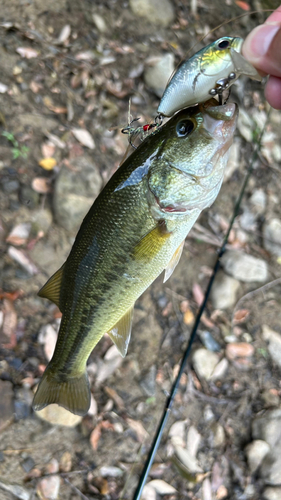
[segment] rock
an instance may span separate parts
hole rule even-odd
[[[103,477],[121,477],[124,473],[121,469],[115,466],[102,466],[99,471],[99,474]]]
[[[264,246],[268,251],[275,255],[279,257],[281,256],[281,220],[276,218],[275,218],[270,221],[264,224],[263,230]]]
[[[20,199],[21,203],[30,209],[33,209],[38,205],[39,201],[39,194],[30,187],[31,186],[23,185],[20,190]]]
[[[253,345],[250,344],[245,342],[240,342],[242,343],[231,343],[227,344],[226,349],[226,355],[229,360],[233,360],[237,358],[241,358],[250,357],[254,354],[254,349]]]
[[[190,452],[186,449],[179,446],[175,446],[175,455],[176,461],[179,465],[185,469],[192,475],[203,472],[202,468],[199,466],[198,462],[194,456],[192,456]]]
[[[241,228],[246,231],[256,231],[257,227],[256,216],[253,212],[249,210],[247,206],[245,206],[243,212],[239,218],[239,223]]]
[[[157,368],[156,370],[156,365],[152,365],[151,367],[144,377],[140,380],[140,385],[144,391],[147,396],[151,397],[155,395],[156,376]]]
[[[210,429],[209,442],[211,447],[214,448],[218,448],[224,445],[225,441],[225,434],[224,429],[221,424],[217,423],[219,422],[215,422],[211,425]]]
[[[174,54],[169,53],[160,58],[157,58],[153,66],[146,68],[144,75],[144,79],[147,86],[154,91],[156,95],[161,98],[164,91],[167,83],[170,77],[174,70]]]
[[[268,341],[268,350],[274,362],[281,368],[281,335],[266,325],[262,325],[262,334],[263,338],[267,343]]]
[[[261,439],[266,441],[270,446],[272,450],[280,440],[281,442],[281,409],[274,409],[266,411],[263,415],[256,417],[252,424],[252,434],[254,439]]]
[[[262,462],[265,457],[270,450],[270,448],[269,444],[262,440],[257,439],[253,441],[249,444],[246,446],[245,451],[249,467],[251,474],[252,474],[258,469]]]
[[[177,493],[177,490],[171,485],[165,482],[164,480],[160,479],[155,479],[147,483],[147,486],[151,487],[160,495],[171,495]]]
[[[202,348],[195,351],[193,355],[193,363],[194,369],[196,373],[199,378],[204,378],[208,381],[211,377],[215,368],[219,361],[219,356],[215,353]]]
[[[229,274],[234,278],[240,281],[245,282],[265,282],[268,277],[268,269],[266,261],[256,258],[252,256],[239,251],[233,250],[225,252],[221,260],[225,271]]]
[[[23,127],[30,127],[34,130],[38,131],[39,130],[43,132],[46,130],[49,131],[54,129],[60,124],[57,120],[50,118],[40,114],[25,113],[22,114],[20,113],[17,118],[18,126],[21,130],[21,132]]]
[[[60,425],[70,427],[74,427],[82,421],[82,417],[78,415],[75,415],[68,411],[64,408],[55,404],[51,404],[43,409],[35,412],[36,416],[37,416],[43,420],[48,422],[54,425]]]
[[[184,438],[185,434],[185,430],[186,422],[184,421],[176,421],[171,427],[169,431],[169,438],[170,438],[173,445],[175,446],[177,445],[183,447],[185,446]]]
[[[52,215],[51,211],[48,209],[40,209],[32,214],[32,228],[34,232],[38,234],[41,230],[45,234],[46,234],[51,226],[53,218]]]
[[[102,185],[102,180],[97,168],[90,158],[84,156],[76,158],[72,165],[75,171],[70,170],[66,167],[62,167],[55,186],[54,199],[54,209],[56,218],[59,224],[67,230],[72,232],[76,232],[81,224],[84,217],[90,208],[93,202],[100,192]]]
[[[253,193],[249,200],[252,207],[254,211],[257,215],[261,215],[265,213],[266,208],[267,198],[265,191],[262,189],[258,189],[253,192]]]
[[[227,359],[225,358],[223,358],[215,367],[211,377],[210,380],[216,381],[217,380],[221,380],[225,375],[228,369],[229,364]]]
[[[261,397],[264,403],[264,407],[267,408],[274,407],[278,407],[280,403],[280,399],[278,395],[277,390],[273,389],[266,389],[262,392]]]
[[[206,331],[200,331],[198,332],[200,339],[203,344],[209,351],[218,352],[221,350],[221,346],[220,345],[213,337],[209,331],[205,330]]]
[[[234,306],[237,300],[237,296],[240,286],[239,281],[231,277],[226,275],[223,271],[219,271],[217,275],[216,279],[213,285],[211,293],[211,298],[213,305],[215,309],[225,309],[230,308]]]
[[[263,499],[266,500],[281,500],[281,487],[267,487],[263,492]]]
[[[13,403],[13,385],[12,383],[8,381],[4,381],[0,380],[0,428],[10,419],[13,417],[13,410],[14,412]]]
[[[264,479],[267,484],[274,485],[281,485],[281,442],[280,440],[276,446],[267,454],[261,465],[260,470],[260,476]]]
[[[191,425],[188,432],[187,437],[187,448],[190,454],[194,457],[196,457],[199,445],[202,437],[197,430],[193,425]]]
[[[168,26],[173,22],[174,18],[174,9],[172,3],[168,0],[130,0],[130,6],[133,13],[137,16],[144,17],[148,21],[153,24],[160,25],[164,27]]]
[[[29,500],[31,499],[33,494],[31,490],[27,490],[27,489],[15,483],[11,484],[7,483],[4,478],[1,478],[0,483],[0,490],[2,490],[6,491],[11,494],[11,495],[3,497],[2,496],[3,500],[10,500],[12,494],[13,498],[15,498],[21,500]]]

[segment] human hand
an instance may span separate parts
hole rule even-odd
[[[265,97],[271,106],[276,109],[281,109],[281,4],[269,17],[264,24],[261,25],[254,28],[246,38],[242,50],[242,55],[263,75],[270,75],[265,88]]]

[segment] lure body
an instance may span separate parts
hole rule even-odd
[[[183,61],[172,76],[166,87],[158,108],[158,113],[164,116],[171,116],[180,109],[207,101],[213,95],[219,94],[235,82],[238,77],[242,74],[246,75],[254,79],[261,80],[261,77],[253,67],[241,54],[243,39],[238,37],[223,37],[203,48],[186,61]]]
[[[234,103],[217,107],[217,101],[213,99],[204,105],[181,111],[146,139],[120,166],[98,197],[83,221],[68,258],[60,270],[48,281],[38,295],[52,299],[63,313],[55,351],[34,397],[33,408],[39,410],[52,403],[56,403],[77,414],[83,415],[89,410],[90,394],[86,370],[87,359],[100,338],[107,332],[124,357],[126,353],[130,337],[134,302],[164,269],[166,279],[171,275],[180,257],[185,238],[203,209],[211,205],[218,194],[223,178],[223,174],[236,123],[237,107]]]

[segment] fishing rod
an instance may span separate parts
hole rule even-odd
[[[180,368],[177,376],[174,382],[169,396],[166,401],[165,407],[149,452],[137,487],[132,500],[140,500],[142,492],[162,438],[163,432],[170,414],[175,396],[177,392],[181,377],[185,369],[197,331],[200,321],[208,300],[215,277],[220,267],[220,261],[225,251],[231,229],[239,211],[244,193],[254,168],[254,164],[258,156],[261,147],[261,143],[270,112],[269,110],[265,124],[256,143],[256,147],[253,153],[250,164],[237,200],[235,204],[232,217],[228,229],[218,253],[216,261],[205,294],[204,299],[197,314],[195,321],[188,343],[187,347],[183,356]]]

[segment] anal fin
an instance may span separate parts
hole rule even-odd
[[[133,316],[133,312],[134,306],[128,310],[125,314],[114,326],[108,333],[111,339],[114,343],[122,356],[123,358],[126,355],[130,339],[131,333]]]
[[[59,307],[61,306],[59,305],[60,299],[60,294],[62,278],[64,267],[64,263],[63,266],[51,276],[44,286],[42,287],[38,293],[38,296],[48,299],[54,303]]]
[[[164,280],[163,281],[164,283],[169,279],[178,263],[182,254],[183,249],[184,245],[184,240],[177,249],[173,255],[171,260],[169,262],[165,270]]]

